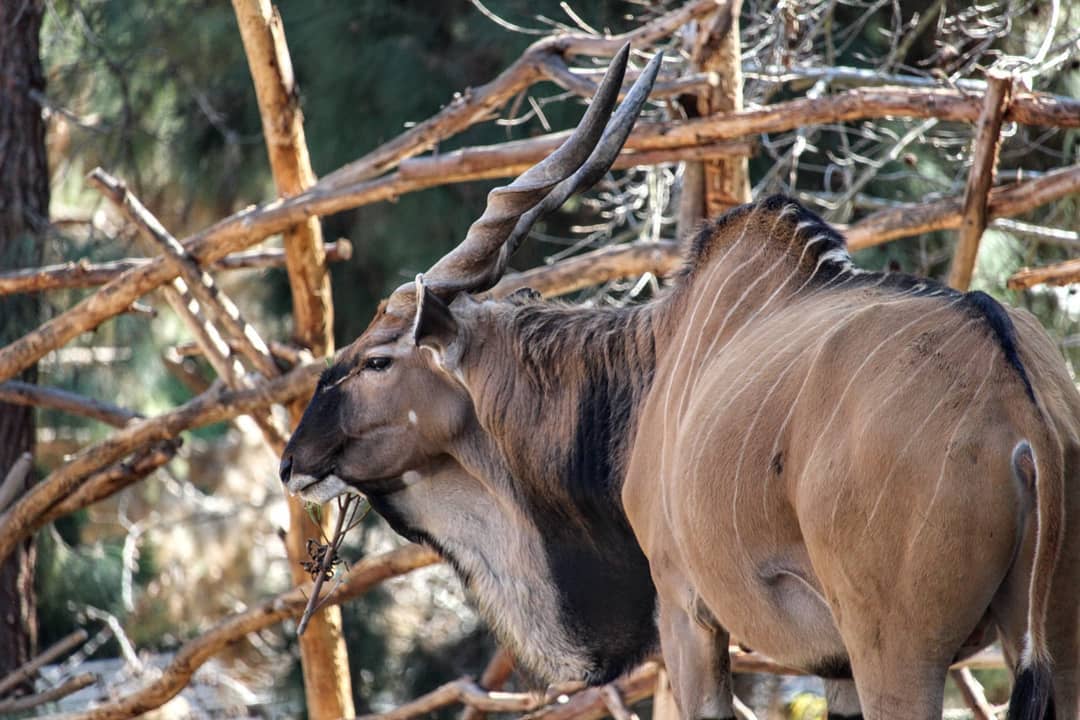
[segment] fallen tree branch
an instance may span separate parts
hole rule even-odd
[[[0,383],[0,402],[58,410],[70,414],[94,419],[117,428],[125,426],[129,421],[143,417],[140,413],[68,391],[14,380]]]
[[[78,489],[88,476],[117,461],[138,448],[173,438],[184,431],[257,411],[273,403],[284,403],[311,393],[324,364],[317,362],[298,367],[284,375],[243,390],[227,391],[219,386],[162,415],[131,423],[100,443],[83,449],[26,493],[0,517],[0,560],[6,558],[18,542],[27,537],[41,524],[40,520],[50,506]]]
[[[878,245],[900,238],[941,230],[959,228],[963,215],[962,199],[950,198],[923,204],[906,204],[881,210],[865,217],[843,230],[849,249],[857,250]],[[987,214],[990,218],[1011,217],[1080,191],[1080,165],[1073,165],[1048,172],[1037,178],[994,188],[990,192]]]
[[[977,126],[974,139],[974,153],[964,193],[961,226],[947,283],[955,289],[966,291],[970,284],[981,239],[988,222],[987,209],[989,192],[994,180],[1000,146],[1002,121],[1010,101],[1014,81],[1010,76],[990,74],[983,107]]]
[[[87,288],[103,285],[116,278],[126,271],[149,264],[150,258],[129,258],[121,260],[101,263],[90,263],[86,259],[41,267],[0,272],[0,295],[36,292],[60,289]],[[285,250],[271,249],[236,253],[222,258],[210,265],[210,271],[254,270],[259,269],[280,268],[285,266]],[[341,262],[352,258],[352,243],[344,238],[325,246],[327,262]]]
[[[1007,281],[1007,287],[1014,290],[1025,289],[1042,284],[1061,286],[1080,282],[1080,259],[1074,259],[1043,267],[1035,268],[1025,268],[1011,275]]]
[[[276,625],[285,619],[299,617],[308,601],[304,594],[312,591],[309,583],[302,587],[294,588],[245,611],[225,618],[205,633],[183,645],[159,677],[128,696],[75,715],[71,720],[121,720],[134,717],[159,707],[176,695],[188,684],[195,671],[212,657],[248,634]],[[383,554],[366,558],[354,564],[341,584],[337,584],[324,594],[331,604],[337,604],[361,595],[385,580],[440,561],[439,557],[433,550],[417,545],[407,545]]]

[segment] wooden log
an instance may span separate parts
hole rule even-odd
[[[294,75],[281,17],[268,0],[232,0],[255,88],[271,169],[280,196],[298,196],[316,183],[310,162]],[[320,223],[317,217],[305,217],[283,231],[293,308],[294,340],[319,356],[333,354],[333,304]],[[331,606],[313,616],[299,639],[308,715],[315,720],[329,720],[355,714],[349,668],[339,608]],[[313,520],[299,497],[288,497],[290,522],[286,543],[294,584],[302,583],[306,574],[300,564],[306,557],[307,539],[321,537],[327,529]],[[300,401],[289,406],[293,427],[298,424],[306,403]]]
[[[183,644],[159,676],[129,695],[73,716],[69,720],[125,720],[153,710],[177,695],[190,681],[195,671],[215,655],[249,634],[275,625],[288,618],[296,618],[303,612],[312,584],[308,583],[302,587],[294,588],[247,610],[224,618],[206,632]],[[439,562],[440,558],[433,550],[417,545],[407,545],[381,555],[369,556],[355,564],[347,573],[343,582],[324,592],[325,600],[335,605],[360,595],[387,579]]]
[[[974,140],[975,150],[964,194],[961,225],[958,239],[948,280],[949,285],[956,289],[966,291],[970,284],[980,242],[988,221],[988,197],[995,175],[1001,139],[1001,125],[1012,93],[1013,81],[1011,76],[992,74],[988,78],[988,85],[982,110],[976,128]]]
[[[707,73],[713,82],[708,89],[697,96],[697,108],[699,116],[706,117],[737,112],[743,109],[743,92],[739,30],[739,17],[741,10],[741,0],[728,0],[727,5],[721,5],[713,15],[699,23],[698,35],[695,39],[692,61],[695,69]],[[750,201],[750,184],[746,157],[734,157],[729,159],[716,159],[702,162],[703,217],[716,217],[732,207]]]
[[[129,258],[103,263],[91,263],[85,259],[47,266],[0,272],[0,295],[36,292],[60,289],[89,288],[103,285],[129,270],[149,264],[151,260],[147,258]],[[237,253],[221,258],[208,268],[214,271],[252,270],[285,267],[285,250],[270,249]],[[342,262],[352,257],[352,243],[345,238],[325,245],[327,262]]]

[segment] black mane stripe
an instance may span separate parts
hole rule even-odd
[[[905,293],[915,297],[940,297],[946,300],[963,299],[963,307],[984,321],[993,334],[1009,365],[1017,372],[1029,399],[1035,404],[1034,391],[1018,350],[1016,330],[1006,310],[992,297],[981,291],[962,293],[938,281],[904,273],[866,271],[854,269],[851,264],[844,237],[820,217],[797,201],[784,195],[773,195],[760,201],[735,208],[714,221],[707,222],[690,244],[685,266],[677,282],[684,283],[692,282],[692,274],[702,263],[707,264],[716,239],[722,229],[733,223],[749,222],[754,214],[785,212],[791,214],[796,233],[795,249],[804,254],[807,266],[814,268],[810,286],[833,292],[844,292],[873,286],[887,292]],[[841,282],[835,282],[842,275],[849,275]],[[766,239],[781,243],[778,237]],[[788,236],[783,236],[783,242],[788,243]]]
[[[1024,386],[1027,395],[1033,404],[1037,404],[1033,388],[1016,346],[1016,331],[1011,319],[1001,304],[986,293],[979,291],[965,293],[964,301],[971,310],[984,318],[990,327],[1004,353],[1006,360],[1017,372]]]

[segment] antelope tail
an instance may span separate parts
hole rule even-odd
[[[1017,668],[1008,713],[1009,720],[1052,720],[1055,716],[1052,677],[1052,663],[1047,640],[1047,615],[1051,600],[1051,586],[1064,532],[1064,481],[1063,458],[1056,434],[1043,422],[1044,442],[1038,443],[1038,452],[1025,440],[1017,444],[1012,453],[1012,468],[1015,477],[1025,485],[1034,496],[1036,520],[1036,544],[1029,587],[1028,628],[1021,657]]]

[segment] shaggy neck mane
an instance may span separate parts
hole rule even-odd
[[[537,529],[550,578],[558,593],[559,625],[588,659],[585,680],[601,684],[615,678],[656,649],[655,596],[647,561],[629,526],[620,497],[631,439],[640,406],[650,386],[656,359],[651,305],[622,309],[592,309],[526,302],[501,307],[476,377],[485,388],[475,395],[479,420],[496,444],[510,474],[508,489]]]
[[[655,362],[655,341],[650,305],[621,308],[582,308],[535,302],[512,306],[504,325],[505,343],[518,362],[501,365],[517,368],[512,377],[501,377],[493,367],[488,380],[495,385],[485,424],[496,438],[527,506],[583,524],[625,525],[620,496],[628,446],[634,430],[638,409],[651,383]]]

